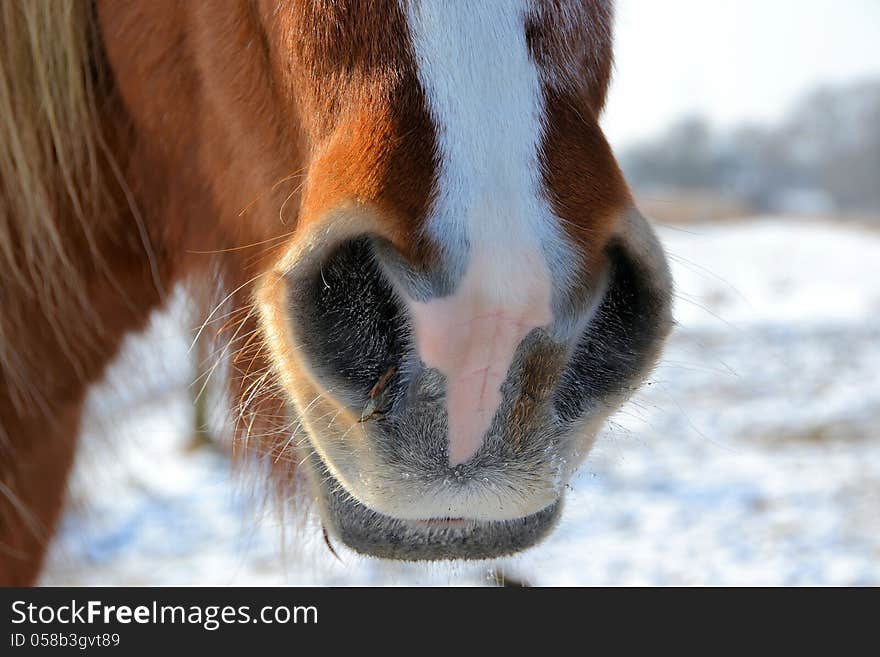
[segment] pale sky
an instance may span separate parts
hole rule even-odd
[[[818,84],[880,76],[880,0],[617,0],[615,53],[616,71],[602,124],[612,144],[618,148],[654,134],[685,114],[699,113],[720,124],[728,125],[747,120],[774,121],[800,96]]]

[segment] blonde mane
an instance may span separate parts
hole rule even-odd
[[[82,265],[77,265],[71,245],[85,242],[94,256],[97,252],[96,243],[99,223],[106,218],[111,196],[106,174],[107,150],[100,132],[99,100],[106,85],[93,4],[86,0],[8,0],[0,3],[0,206],[0,298],[4,307],[0,319],[0,374],[14,385],[27,357],[16,348],[16,337],[23,329],[18,318],[25,304],[35,304],[50,324],[74,303],[82,312],[64,312],[65,317],[87,316],[88,302],[82,283]],[[58,335],[70,332],[69,323],[63,332],[56,326]]]

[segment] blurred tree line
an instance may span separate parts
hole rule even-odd
[[[728,130],[715,129],[701,118],[687,118],[675,124],[657,139],[631,148],[621,154],[621,164],[637,194],[672,194],[684,190],[733,199],[748,210],[816,214],[855,214],[880,219],[880,80],[818,89],[801,100],[778,126],[744,125]]]

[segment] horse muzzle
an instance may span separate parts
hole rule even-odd
[[[479,437],[454,455],[456,423],[450,373],[425,354],[414,314],[386,259],[384,245],[372,234],[346,234],[320,250],[293,258],[260,298],[264,327],[296,413],[308,436],[301,446],[318,495],[325,525],[348,546],[362,553],[393,559],[483,559],[511,554],[535,544],[550,533],[561,512],[566,484],[586,457],[604,420],[632,393],[653,365],[670,326],[670,285],[664,257],[648,225],[633,210],[603,250],[603,265],[591,285],[592,301],[564,319],[540,325],[521,320],[501,372],[482,380],[497,393]],[[502,317],[503,313],[476,313],[480,317]]]

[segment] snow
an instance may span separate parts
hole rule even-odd
[[[519,556],[491,563],[401,564],[360,557],[336,543],[339,560],[325,548],[315,517],[305,512],[283,519],[259,498],[258,473],[239,474],[221,449],[192,446],[188,333],[171,313],[157,317],[147,335],[132,339],[102,386],[90,398],[83,446],[71,486],[71,501],[43,578],[45,584],[416,584],[467,585],[492,583],[492,572],[535,585],[693,585],[880,584],[880,384],[880,233],[852,226],[766,217],[722,224],[659,228],[670,255],[676,284],[676,329],[660,364],[643,390],[611,420],[587,463],[572,483],[561,525],[547,541]]]

